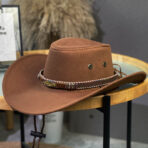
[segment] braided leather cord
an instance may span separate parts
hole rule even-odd
[[[100,79],[87,81],[78,82],[74,82],[58,81],[45,78],[43,74],[44,72],[43,68],[38,74],[37,78],[38,76],[38,80],[39,79],[42,81],[45,86],[52,88],[57,88],[69,90],[76,90],[85,89],[92,88],[101,87],[108,84],[109,83],[110,83],[120,78],[121,76],[118,75],[118,71],[115,70],[115,74],[109,77],[104,78]]]

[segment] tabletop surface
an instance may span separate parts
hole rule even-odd
[[[11,148],[9,147],[14,148],[20,148],[21,147],[21,143],[19,142],[0,142],[0,148]],[[67,147],[63,146],[51,144],[48,144],[40,143],[40,148],[71,148],[69,147],[65,146]],[[32,146],[31,142],[28,147],[30,146],[31,147]],[[11,145],[11,146],[10,147],[10,145]]]
[[[112,54],[113,62],[114,63],[119,64],[121,67],[123,72],[127,74],[131,74],[135,72],[141,71],[145,71],[147,73],[147,77],[146,80],[138,85],[130,84],[125,85],[108,94],[109,95],[111,96],[111,105],[113,105],[129,101],[139,97],[147,93],[148,93],[148,63],[142,61],[128,56],[117,54]],[[87,109],[98,108],[102,107],[102,101],[103,95],[98,95],[100,96],[91,97],[84,100],[80,102],[65,109],[64,110],[64,111],[81,110]],[[8,105],[3,97],[2,89],[2,85],[0,85],[0,109],[5,110],[11,110],[10,106]],[[25,55],[37,53],[42,53],[47,54],[48,52],[48,50],[38,50],[36,51],[29,51],[25,52]],[[4,72],[0,72],[0,84],[2,84],[3,76],[4,76]]]

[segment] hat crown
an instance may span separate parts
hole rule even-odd
[[[44,76],[49,79],[60,81],[67,81],[71,82],[82,81],[86,81],[98,79],[108,77],[113,75],[114,73],[111,54],[111,49],[109,44],[105,44],[98,42],[90,40],[77,38],[64,38],[59,40],[58,40],[51,44],[50,49],[50,51],[45,64],[44,71]]]

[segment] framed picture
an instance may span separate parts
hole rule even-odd
[[[23,56],[23,52],[22,37],[21,24],[20,7],[17,5],[3,5],[1,6],[0,19],[0,71],[4,71],[8,68],[11,63],[17,59],[17,55],[19,54],[22,56]]]

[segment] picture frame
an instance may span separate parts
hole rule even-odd
[[[15,36],[16,52],[17,52],[16,54],[20,53],[18,54],[21,56],[23,56],[23,48],[22,35],[21,20],[20,6],[18,5],[1,5],[0,10],[1,12],[0,13],[11,13],[13,14],[14,22],[14,30]],[[0,61],[0,71],[6,71],[7,69],[14,61],[4,61],[6,62]]]

